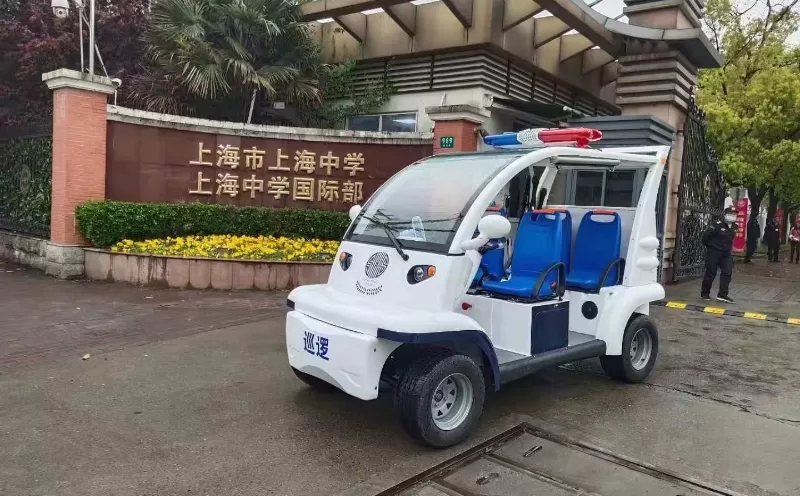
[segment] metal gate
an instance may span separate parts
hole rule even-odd
[[[50,232],[52,143],[52,133],[50,127],[16,128],[0,132],[0,229],[15,231],[40,237],[47,238]]]
[[[676,246],[674,254],[674,280],[679,281],[703,275],[705,250],[701,240],[702,233],[714,217],[723,215],[726,186],[719,164],[718,156],[708,140],[705,115],[692,98],[684,127],[684,142],[681,175],[678,190],[678,200],[676,234]]]

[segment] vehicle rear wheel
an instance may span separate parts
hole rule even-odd
[[[444,448],[457,444],[467,438],[482,413],[485,396],[485,381],[481,369],[472,359],[465,355],[445,351],[420,359],[413,363],[405,370],[397,387],[395,401],[400,413],[401,421],[408,434],[433,447]]]
[[[648,316],[640,315],[630,321],[625,331],[622,346],[622,354],[618,356],[604,356],[600,357],[602,367],[606,374],[617,380],[633,383],[641,382],[651,373],[657,358],[659,346],[658,332],[655,324]]]
[[[323,380],[309,374],[300,371],[292,367],[292,370],[297,377],[303,382],[317,390],[324,392],[336,392],[340,390],[337,387]]]

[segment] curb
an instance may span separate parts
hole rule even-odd
[[[755,320],[774,322],[800,326],[800,318],[790,318],[779,316],[770,316],[766,314],[753,312],[745,312],[718,307],[689,304],[681,302],[661,300],[653,303],[655,305],[673,309],[684,310],[699,312],[715,315],[722,315]]]

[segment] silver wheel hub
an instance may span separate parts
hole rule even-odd
[[[465,421],[471,411],[473,399],[473,386],[469,379],[463,374],[457,373],[445,377],[436,388],[431,400],[431,415],[434,423],[438,428],[446,431],[455,429]]]
[[[653,342],[652,337],[649,331],[645,329],[638,329],[634,335],[630,347],[629,358],[632,367],[636,370],[641,370],[645,368],[651,359],[653,348]]]

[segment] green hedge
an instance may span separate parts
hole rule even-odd
[[[78,227],[83,236],[96,247],[108,247],[124,239],[140,240],[195,235],[229,234],[236,235],[266,235],[328,240],[340,240],[349,224],[349,216],[345,213],[305,209],[278,209],[258,207],[239,207],[199,203],[155,204],[108,201],[90,201],[79,206],[76,211]]]

